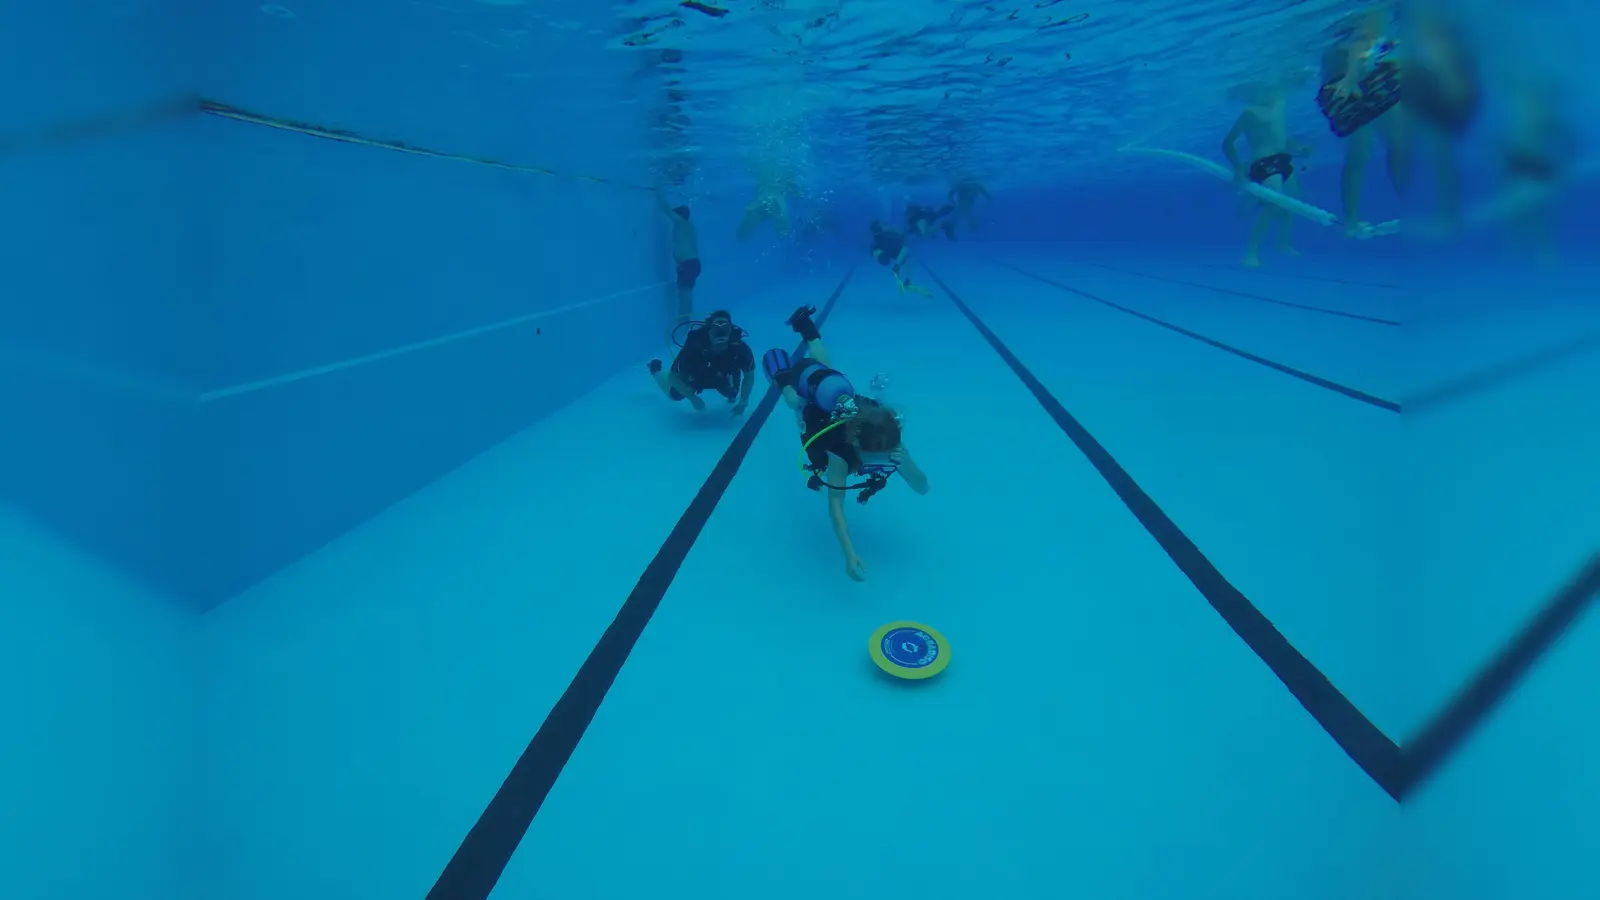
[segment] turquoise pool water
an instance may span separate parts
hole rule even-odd
[[[1433,12],[1461,27],[1484,101],[1456,150],[1466,224],[1452,236],[1433,226],[1444,143],[1415,145],[1415,193],[1396,196],[1375,153],[1363,218],[1416,225],[1365,241],[1301,220],[1290,256],[1267,243],[1260,269],[1241,265],[1254,206],[1183,158],[1122,153],[1131,144],[1216,161],[1246,86],[1282,77],[1304,199],[1337,211],[1343,158],[1305,80],[1356,7],[1343,3],[759,2],[220,4],[106,1],[10,15],[8,73],[18,90],[0,139],[11,210],[0,331],[0,668],[10,729],[0,747],[0,862],[22,900],[794,898],[1193,900],[1560,900],[1593,896],[1595,641],[1600,569],[1595,232],[1585,10],[1563,3],[1392,8],[1403,41]],[[753,352],[799,349],[785,318],[813,305],[834,366],[898,411],[928,494],[896,477],[866,505],[843,504],[866,581],[849,578],[823,495],[806,490],[797,422],[760,375],[741,414],[710,391],[702,413],[663,398],[648,361],[672,356],[676,260],[660,201],[692,206],[702,268],[691,311],[729,310]],[[1501,145],[1537,94],[1575,128],[1569,176],[1545,192],[1553,244],[1529,241]],[[911,246],[908,292],[868,256],[870,221],[894,223],[966,178],[984,182],[993,201]],[[942,634],[945,670],[923,682],[889,678],[868,655],[873,632],[901,620]],[[788,226],[739,227],[764,182],[786,194]]]

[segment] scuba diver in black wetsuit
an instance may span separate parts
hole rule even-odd
[[[909,249],[906,243],[905,236],[898,232],[885,228],[879,221],[873,221],[869,227],[872,234],[871,254],[875,262],[889,268],[900,279],[900,268],[909,259]]]
[[[904,271],[909,262],[909,249],[905,235],[884,227],[879,221],[873,221],[870,227],[872,235],[871,255],[878,264],[889,268],[902,292],[912,290],[921,293],[927,293],[925,289],[913,285]]]
[[[733,404],[732,415],[737,416],[745,412],[753,386],[754,359],[751,349],[744,342],[745,332],[732,323],[730,313],[719,310],[709,314],[704,322],[690,322],[691,329],[684,339],[681,351],[667,370],[663,370],[662,359],[651,359],[648,369],[660,389],[673,401],[688,400],[696,410],[703,410],[706,404],[697,395],[705,389],[714,389]]]
[[[782,349],[769,350],[763,357],[763,373],[782,390],[785,401],[798,413],[804,468],[810,475],[807,486],[813,490],[827,489],[829,517],[845,557],[846,573],[856,581],[865,580],[865,569],[852,544],[844,511],[844,493],[859,490],[857,501],[864,504],[897,473],[917,494],[927,494],[929,482],[902,443],[901,417],[895,410],[875,399],[857,394],[846,376],[829,366],[829,354],[811,317],[816,309],[803,306],[790,317],[789,324],[806,342],[806,354],[794,360]]]
[[[931,236],[934,227],[941,219],[945,219],[942,229],[948,238],[954,240],[954,219],[947,219],[957,208],[953,205],[946,205],[938,209],[918,204],[910,204],[906,210],[906,221],[908,229],[913,233],[925,237]]]

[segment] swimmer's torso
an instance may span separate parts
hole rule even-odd
[[[678,262],[699,258],[697,235],[696,229],[691,222],[678,219],[673,222],[673,237],[674,257]]]
[[[1247,110],[1245,136],[1249,144],[1252,158],[1258,159],[1286,152],[1288,145],[1285,110],[1282,100],[1272,104],[1253,106]]]

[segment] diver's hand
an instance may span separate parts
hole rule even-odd
[[[731,410],[731,416],[736,417],[740,416],[747,410],[747,401],[741,400],[734,405]]]
[[[902,448],[890,452],[888,456],[889,462],[897,468],[906,472],[914,474],[920,471],[911,456]]]
[[[859,582],[865,581],[865,568],[861,559],[853,553],[846,554],[845,563],[847,575],[853,580]]]

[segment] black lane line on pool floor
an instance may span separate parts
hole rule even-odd
[[[1246,645],[1260,658],[1316,721],[1378,785],[1398,801],[1402,795],[1404,774],[1400,749],[1283,636],[1263,613],[1232,585],[1104,447],[1081,425],[1001,340],[941,278],[924,264],[926,271],[1026,387],[1063,432],[1073,442],[1177,566]]]
[[[1072,264],[1089,266],[1128,275],[1257,301],[1280,306],[1398,328],[1402,323],[1398,321],[1330,308],[1297,303],[1228,288],[1152,274],[1101,263],[1092,263],[1073,260]]]
[[[771,385],[730,444],[635,585],[619,611],[458,849],[427,896],[428,900],[486,900],[582,738],[680,568],[752,446],[756,436],[777,405],[780,392]],[[851,268],[823,305],[816,319],[819,325],[825,323],[855,270]],[[794,354],[797,358],[805,349],[803,342]]]
[[[1600,598],[1600,553],[1593,555],[1517,634],[1403,747],[1388,738],[1270,623],[1207,559],[1129,475],[947,284],[929,269],[930,275],[967,319],[1013,371],[1146,528],[1213,607],[1345,751],[1391,797],[1402,802],[1433,776],[1490,716],[1555,644]]]
[[[1401,404],[1329,380],[1224,343],[1087,292],[1005,263],[994,263],[1002,268],[1006,268],[1066,292],[1074,294],[1156,325],[1231,354],[1365,404],[1397,414],[1401,412]]]
[[[1595,331],[1516,359],[1509,360],[1432,387],[1407,398],[1402,404],[1407,414],[1426,412],[1533,374],[1547,368],[1580,356],[1589,351],[1600,347],[1600,331]]]
[[[1255,274],[1264,277],[1284,278],[1345,286],[1373,288],[1392,290],[1406,290],[1405,286],[1393,283],[1357,281],[1330,277],[1273,271],[1253,270]],[[1239,266],[1226,266],[1204,263],[1179,263],[1174,264],[1180,266],[1212,269],[1221,271],[1238,272]]]
[[[1286,278],[1350,286],[1398,290],[1406,290],[1406,285],[1384,282],[1369,282],[1314,275],[1268,270],[1253,270],[1258,276],[1267,277]],[[1149,244],[1146,238],[1126,238],[1094,239],[1086,238],[1064,239],[1061,243],[1082,245],[1091,244],[1107,245],[1136,244],[1143,246]],[[1174,261],[1172,265],[1188,268],[1203,268],[1237,272],[1241,266],[1225,266],[1209,263]]]
[[[1402,795],[1409,794],[1441,768],[1466,739],[1480,727],[1570,627],[1578,621],[1600,595],[1600,554],[1596,554],[1506,645],[1418,734],[1404,743],[1405,773]]]

